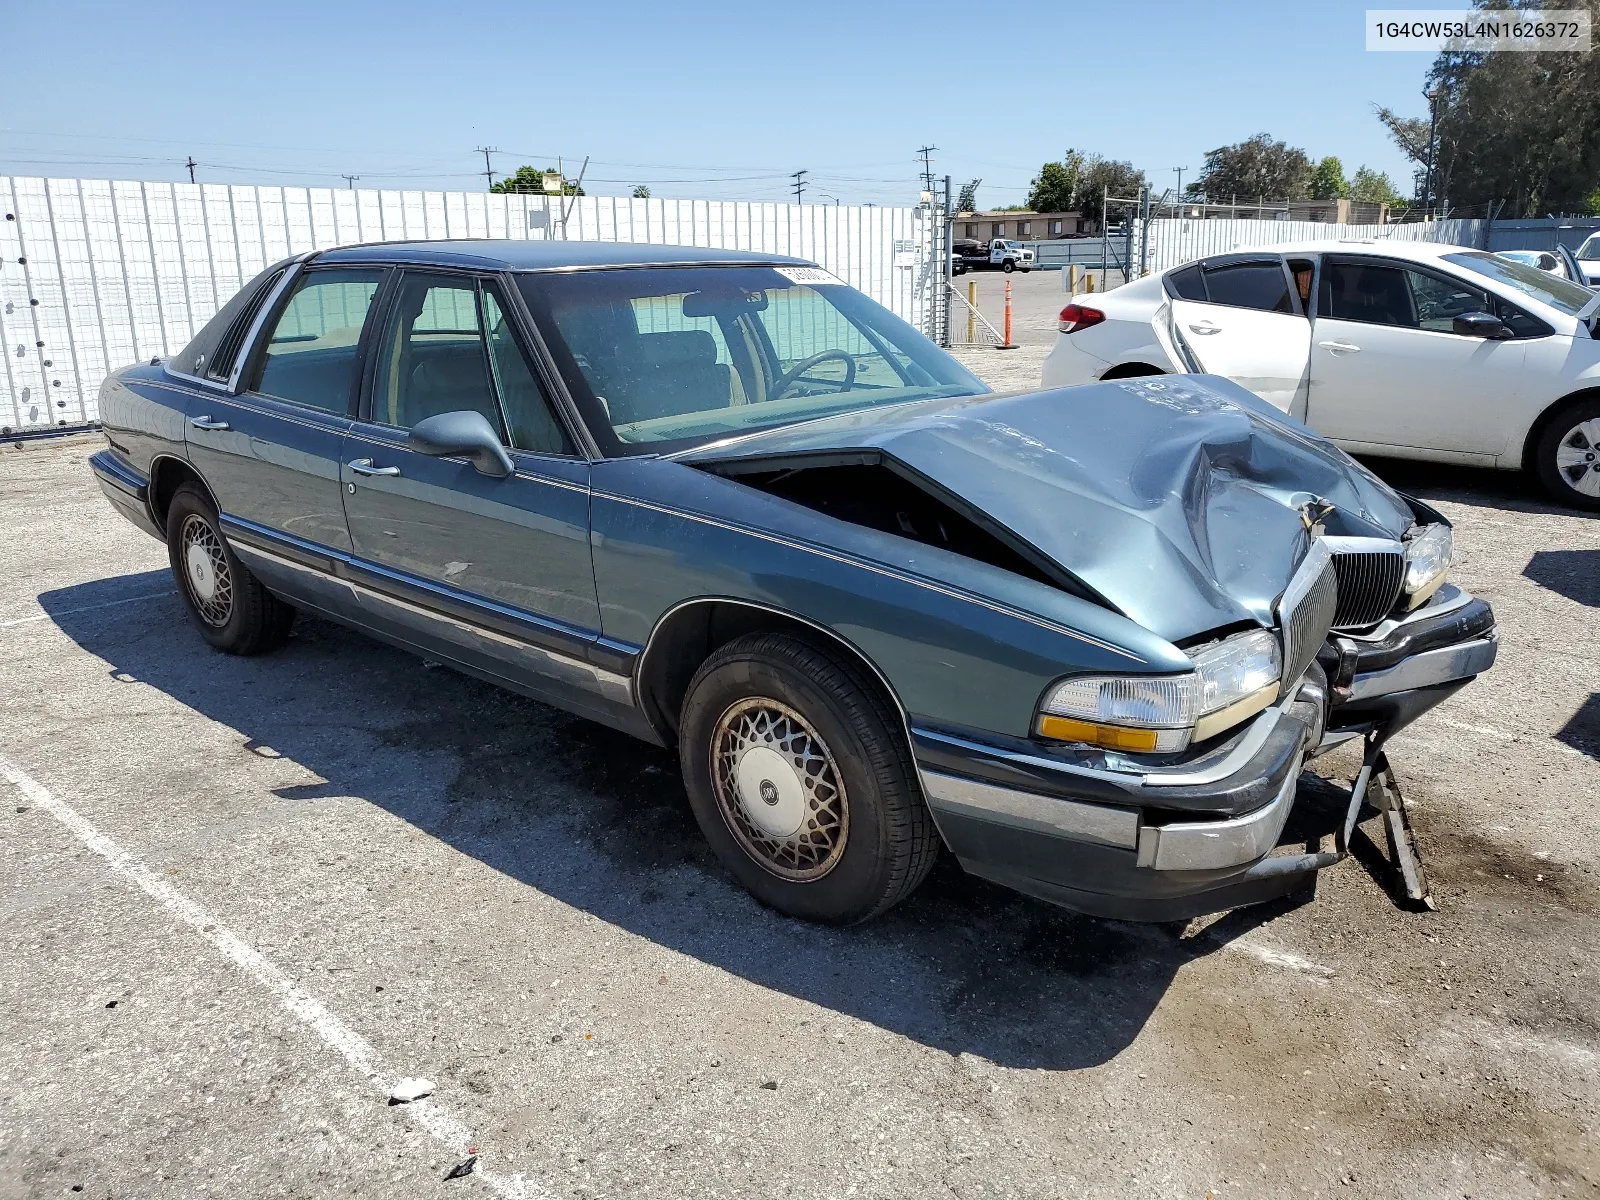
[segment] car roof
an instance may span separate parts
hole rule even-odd
[[[1378,238],[1355,240],[1300,241],[1256,247],[1236,247],[1189,261],[1205,261],[1221,258],[1247,258],[1253,255],[1279,255],[1344,252],[1376,255],[1418,261],[1434,261],[1448,254],[1467,252],[1483,252],[1477,247],[1397,239]]]
[[[807,260],[782,255],[750,251],[633,243],[547,240],[461,239],[454,240],[381,242],[330,249],[316,254],[313,261],[326,264],[414,263],[515,271],[675,265],[781,264],[810,265]]]

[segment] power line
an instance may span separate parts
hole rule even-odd
[[[804,176],[808,174],[808,170],[802,169],[791,174],[790,177],[795,180],[793,186],[795,194],[795,201],[797,205],[802,203],[803,190],[805,186]]]
[[[187,167],[191,184],[196,183],[195,170],[197,164],[191,154],[184,165]]]
[[[362,176],[355,174],[343,174],[342,177],[348,182],[350,190],[354,190],[354,182],[360,179]]]

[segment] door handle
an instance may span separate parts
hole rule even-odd
[[[350,461],[347,465],[354,473],[364,476],[382,476],[387,477],[398,476],[402,473],[397,466],[377,467],[373,466],[371,459],[362,458]]]
[[[191,426],[199,430],[212,431],[227,431],[230,427],[226,421],[215,421],[208,415],[191,419]]]
[[[1191,332],[1200,335],[1208,335],[1217,333],[1222,331],[1222,327],[1207,322],[1203,324],[1191,325],[1188,327]]]
[[[1337,341],[1325,341],[1319,343],[1319,347],[1327,349],[1336,354],[1341,353],[1360,353],[1361,347],[1352,343]]]

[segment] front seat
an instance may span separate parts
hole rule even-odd
[[[733,372],[727,364],[718,363],[716,343],[711,333],[703,329],[638,335],[618,356],[632,367],[608,396],[612,421],[626,423],[729,407],[735,400]]]

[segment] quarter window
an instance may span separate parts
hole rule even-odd
[[[1295,311],[1283,267],[1278,261],[1254,263],[1242,263],[1205,269],[1205,281],[1210,303],[1290,314]]]
[[[357,370],[360,336],[373,300],[384,275],[382,270],[335,269],[307,272],[273,325],[252,390],[331,413],[350,414]]]

